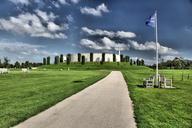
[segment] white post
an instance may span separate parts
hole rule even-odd
[[[156,45],[156,86],[159,86],[158,82],[159,84],[158,74],[159,76],[158,71],[158,57],[159,59],[158,52],[158,28],[157,19],[158,21],[157,16],[157,10],[155,13],[156,18],[155,25],[155,31]]]
[[[121,59],[120,54],[121,56],[120,50],[120,46],[119,48],[119,62],[121,62]]]

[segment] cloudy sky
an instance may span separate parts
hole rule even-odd
[[[51,56],[52,60],[55,55],[62,54],[84,52],[103,52],[116,53],[119,48],[121,49],[123,53],[135,58],[144,58],[147,63],[154,63],[155,52],[154,33],[153,29],[146,26],[145,22],[148,17],[154,13],[155,9],[158,10],[159,44],[160,57],[167,59],[172,58],[175,56],[181,56],[187,58],[191,58],[192,40],[192,0],[145,0],[1,0],[0,9],[0,58],[7,57],[13,62],[17,60],[22,61],[28,60],[38,62],[42,62],[42,57]]]

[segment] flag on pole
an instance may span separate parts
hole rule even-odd
[[[156,11],[154,14],[147,19],[146,24],[147,26],[155,28],[156,26],[156,22],[157,18],[156,20],[157,15]]]
[[[156,83],[157,84],[155,85],[160,87],[159,83],[159,79],[158,75],[159,77],[158,68],[158,60],[159,62],[158,57],[159,59],[158,52],[158,33],[157,29],[158,31],[157,22],[157,11],[155,11],[155,13],[147,19],[146,24],[148,26],[154,28],[155,32],[155,36],[156,48],[156,81],[155,79]]]

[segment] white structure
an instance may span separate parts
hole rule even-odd
[[[0,68],[0,74],[4,74],[8,73],[8,69],[6,68]]]
[[[23,68],[21,69],[23,73],[28,73],[29,71],[29,69],[25,68]]]
[[[93,53],[93,62],[98,62],[102,61],[102,53]],[[113,62],[113,54],[109,53],[105,53],[105,62]],[[82,56],[85,56],[85,60],[86,62],[90,62],[91,54],[92,53],[80,53],[82,58]],[[71,56],[71,62],[78,62],[78,54],[70,54]],[[120,62],[120,55],[115,54],[116,60],[116,62]],[[67,59],[67,55],[64,55],[64,63]]]

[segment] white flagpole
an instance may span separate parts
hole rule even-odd
[[[119,49],[119,62],[121,62],[121,55],[120,46]]]
[[[158,28],[157,19],[158,21],[157,16],[157,9],[155,12],[156,17],[155,24],[155,31],[156,45],[156,86],[159,86],[158,82],[159,84],[158,80],[159,82],[158,75],[158,57],[159,59],[158,52]]]

